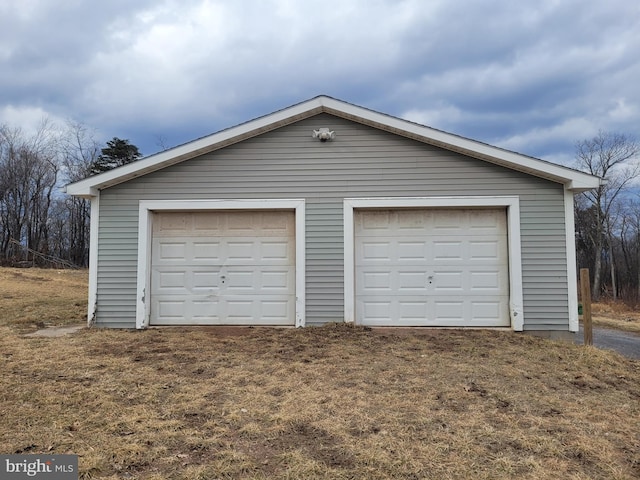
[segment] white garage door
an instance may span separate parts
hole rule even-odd
[[[504,209],[409,209],[401,210],[355,211],[355,243],[356,323],[373,326],[462,326],[495,327],[509,326],[508,255],[507,244],[506,213]]]
[[[151,325],[295,325],[295,221],[293,212],[259,211],[230,211],[226,212],[166,212],[154,214],[153,220],[151,294]]]

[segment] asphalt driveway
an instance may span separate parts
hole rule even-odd
[[[593,345],[599,348],[614,350],[621,354],[630,358],[640,360],[640,335],[628,332],[611,329],[599,328],[593,327]],[[575,343],[579,344],[583,344],[584,336],[582,324],[576,336]]]

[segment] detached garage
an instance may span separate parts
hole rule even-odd
[[[596,177],[322,96],[67,186],[68,193],[91,200],[91,231],[89,324],[105,327],[136,328],[165,325],[237,325],[304,326],[343,321],[372,326],[503,328],[559,336],[578,329],[574,243],[573,194],[599,186]]]

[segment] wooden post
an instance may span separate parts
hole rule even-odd
[[[580,270],[580,276],[581,294],[583,317],[584,339],[584,345],[593,345],[592,323],[591,308],[591,295],[590,288],[589,269],[584,268]]]

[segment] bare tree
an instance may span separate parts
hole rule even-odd
[[[155,136],[154,134],[155,141],[155,145],[160,148],[160,151],[165,151],[169,149],[170,148],[168,144],[167,137],[164,135],[160,134],[156,134]]]
[[[639,165],[632,161],[640,154],[640,144],[634,139],[623,134],[600,131],[597,135],[590,139],[579,141],[576,145],[576,157],[578,168],[587,172],[605,179],[607,183],[592,191],[587,191],[582,194],[592,217],[592,230],[583,236],[590,242],[593,249],[593,274],[592,297],[596,302],[600,298],[602,281],[602,264],[605,253],[609,253],[609,264],[611,268],[615,268],[612,245],[615,206],[620,199],[622,193],[640,173]],[[610,273],[615,279],[615,270]]]
[[[5,126],[0,127],[0,219],[2,226],[0,241],[0,252],[6,261],[33,260],[28,251],[33,251],[47,253],[50,247],[49,242],[48,219],[58,179],[59,167],[56,153],[57,139],[55,129],[49,121],[43,120],[37,132],[29,137],[25,136],[20,129],[11,129]]]
[[[21,129],[0,125],[0,264],[23,264],[49,266],[87,266],[89,251],[90,206],[87,200],[64,195],[61,190],[62,184],[78,181],[90,176],[99,158],[117,160],[120,150],[113,151],[113,147],[119,147],[121,143],[108,142],[108,148],[101,149],[91,130],[83,124],[71,121],[62,129],[47,120],[43,120],[39,129],[34,134],[25,134]],[[139,155],[138,148],[123,140],[126,152],[136,159]]]
[[[79,266],[86,266],[88,262],[89,240],[90,210],[88,201],[77,197],[65,196],[57,199],[55,215],[52,216],[53,229],[56,233],[58,251],[60,256]],[[68,121],[62,138],[60,151],[63,180],[67,183],[82,180],[90,175],[92,166],[100,154],[100,147],[94,136],[94,132],[82,123],[72,121]]]
[[[636,301],[640,299],[640,277],[640,206],[637,201],[632,200],[625,203],[625,207],[621,218],[619,232],[619,241],[621,256],[623,260],[622,285],[622,297],[628,300]]]

